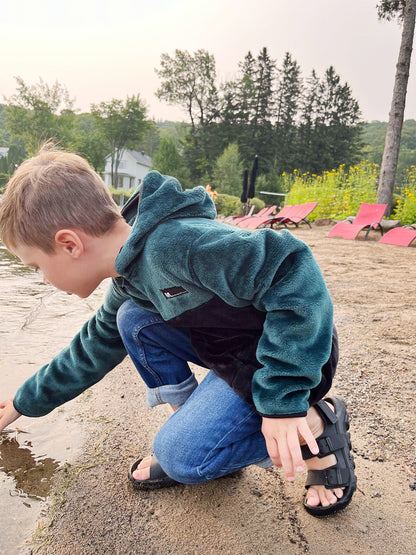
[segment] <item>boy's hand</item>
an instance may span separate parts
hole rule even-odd
[[[295,472],[303,472],[304,466],[300,446],[300,437],[302,437],[314,454],[318,454],[319,450],[318,446],[308,425],[305,417],[289,418],[269,418],[263,417],[262,428],[262,432],[265,438],[268,452],[274,464],[279,467],[283,467],[286,478],[290,481],[295,480]]]
[[[8,399],[0,402],[0,409],[2,409],[0,412],[0,432],[7,426],[13,422],[22,415],[14,407],[13,403],[13,399]]]

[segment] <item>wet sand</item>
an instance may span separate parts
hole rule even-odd
[[[22,553],[71,555],[100,554],[234,554],[254,555],[281,554],[380,554],[387,550],[393,554],[415,554],[416,536],[416,468],[415,445],[416,413],[416,292],[415,286],[416,248],[402,248],[379,244],[375,241],[327,239],[330,226],[297,229],[293,233],[310,244],[323,271],[335,304],[335,319],[340,339],[341,360],[332,392],[345,397],[350,411],[352,437],[359,488],[348,508],[340,514],[319,520],[306,513],[302,506],[304,476],[299,476],[294,484],[285,482],[280,471],[251,467],[229,477],[200,486],[185,486],[150,492],[134,492],[126,478],[129,462],[151,452],[154,434],[170,413],[166,406],[150,409],[145,405],[145,390],[128,359],[75,402],[77,420],[81,421],[87,439],[82,454],[75,463],[58,471],[48,513],[40,522],[35,536],[22,549]],[[204,371],[196,368],[197,377],[203,377]]]

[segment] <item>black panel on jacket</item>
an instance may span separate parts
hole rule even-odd
[[[194,309],[190,310],[167,322],[171,326],[187,328],[194,348],[198,356],[205,366],[213,370],[217,375],[223,379],[245,400],[252,405],[252,379],[255,372],[261,365],[256,357],[257,346],[263,331],[263,325],[267,313],[255,309],[252,305],[245,307],[233,307],[227,304],[218,297],[213,299]],[[334,326],[331,356],[322,369],[322,378],[320,384],[311,391],[309,401],[311,406],[320,400],[330,389],[338,360],[338,343],[336,330]]]

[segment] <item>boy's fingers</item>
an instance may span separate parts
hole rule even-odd
[[[288,446],[290,451],[292,462],[297,472],[302,472],[304,469],[304,465],[297,431],[293,435],[293,433],[288,436]]]
[[[281,441],[279,445],[281,463],[287,479],[293,482],[294,478],[294,474],[292,457],[289,449],[287,441]]]
[[[279,449],[278,449],[276,441],[272,438],[268,439],[269,438],[266,438],[266,442],[267,452],[269,453],[269,457],[271,458],[273,462],[277,459],[279,458]]]
[[[7,399],[5,400],[0,402],[0,408],[3,409],[11,403],[12,403],[12,399]]]
[[[303,426],[299,429],[299,431],[304,440],[307,444],[312,453],[316,455],[319,453],[319,447],[307,423],[305,422]]]
[[[275,466],[281,468],[282,464],[278,446],[276,440],[273,438],[269,438],[271,439],[266,439],[266,445],[267,451],[272,461]]]
[[[0,408],[4,409],[0,412],[0,431],[20,417],[21,415],[14,407],[12,398],[7,400],[0,403]]]

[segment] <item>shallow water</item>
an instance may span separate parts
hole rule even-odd
[[[94,311],[102,294],[102,288],[88,299],[83,299],[60,292],[42,283],[42,276],[25,267],[0,244],[0,400],[12,397],[21,383],[62,349],[79,329],[84,322]],[[72,418],[75,399],[42,418],[20,418],[0,434],[0,553],[17,554],[25,538],[29,535],[42,511],[49,492],[52,478],[57,468],[67,462],[71,462],[79,451],[83,440],[80,428]]]

